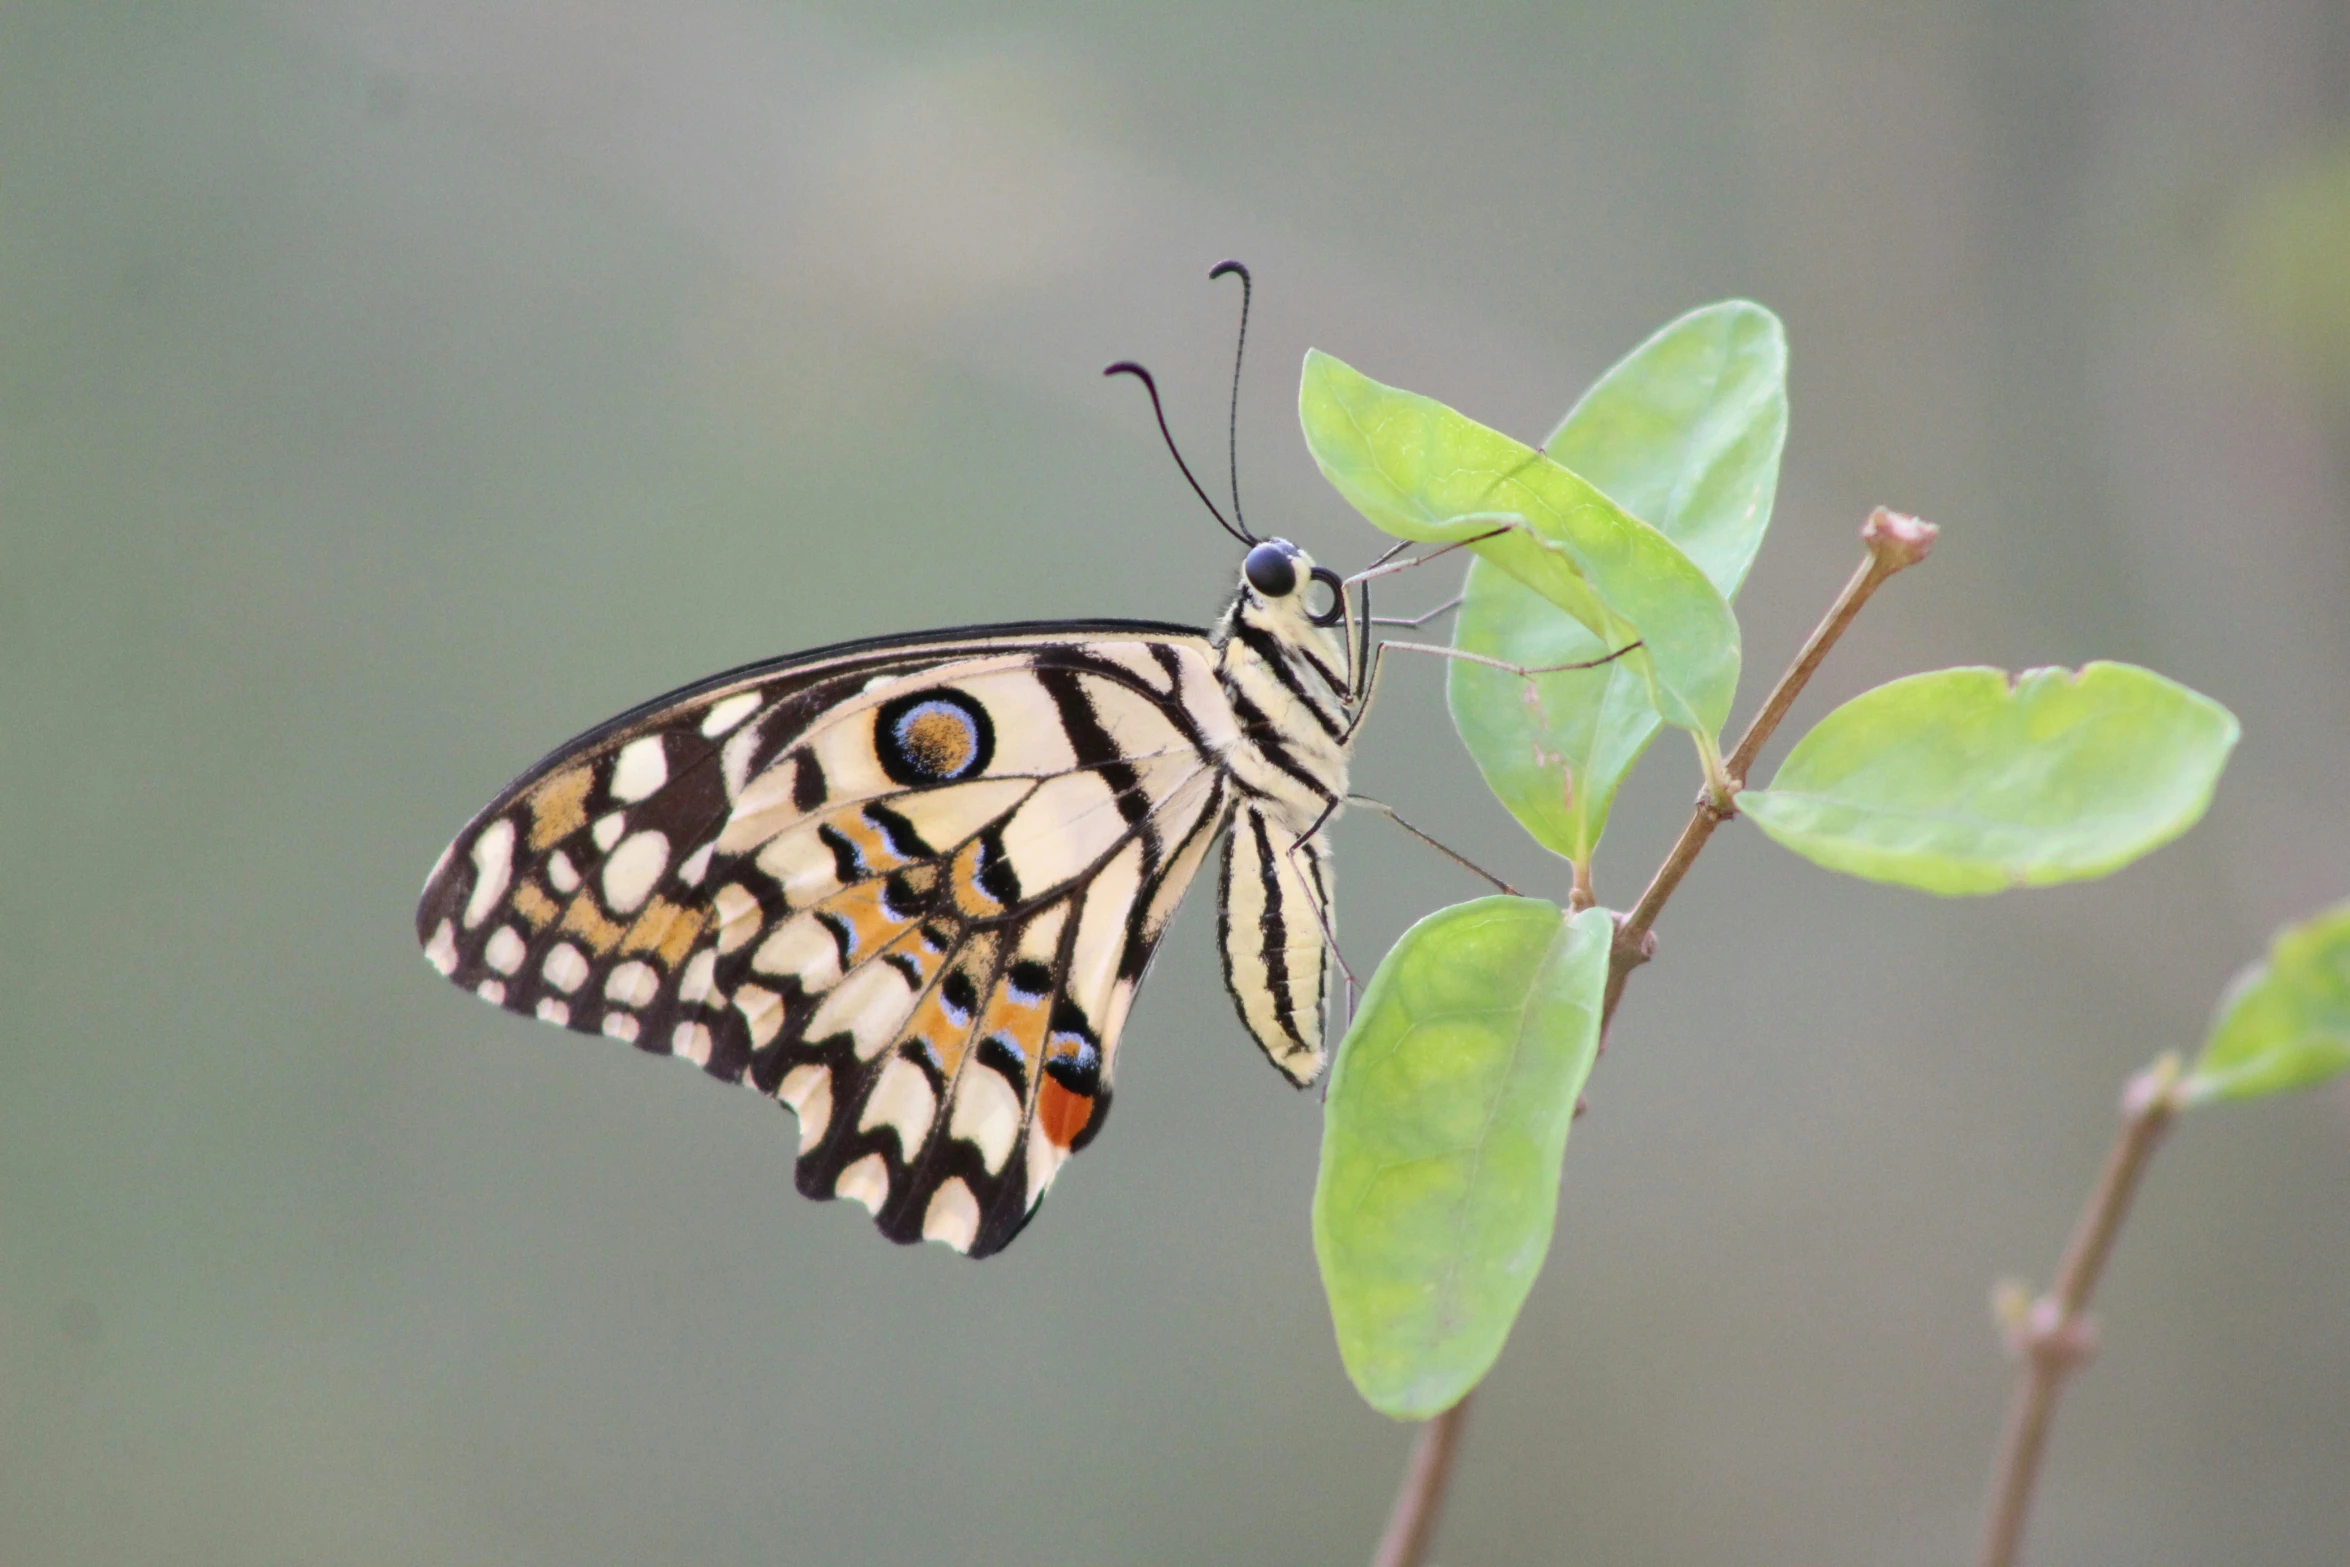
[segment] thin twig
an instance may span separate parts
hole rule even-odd
[[[1434,1531],[1455,1458],[1469,1400],[1468,1396],[1424,1423],[1419,1431],[1386,1529],[1373,1560],[1373,1567],[1420,1567]]]
[[[2121,1123],[2096,1186],[2074,1229],[2051,1291],[2036,1301],[2009,1303],[2008,1339],[2021,1364],[1996,1467],[1980,1557],[1981,1567],[2015,1567],[2055,1407],[2065,1379],[2089,1360],[2095,1349],[2095,1327],[2086,1310],[2151,1156],[2180,1110],[2181,1061],[2168,1054],[2132,1079],[2123,1096]]]
[[[1900,570],[1927,558],[1937,532],[1935,525],[1879,507],[1860,530],[1868,554],[1766,700],[1727,761],[1729,776],[1738,785],[1816,669],[1877,587]],[[1468,1401],[1464,1399],[1421,1425],[1373,1567],[1420,1567],[1441,1507]],[[1696,813],[1632,912],[1620,921],[1611,957],[1601,1021],[1602,1045],[1628,974],[1650,957],[1653,922],[1716,826],[1733,815],[1702,795]],[[1583,867],[1578,866],[1573,906],[1589,907],[1590,891]]]
[[[1734,788],[1742,787],[1759,754],[1829,652],[1877,588],[1900,571],[1927,558],[1939,530],[1932,524],[1879,506],[1860,532],[1868,553],[1825,616],[1808,637],[1727,758],[1724,766]],[[1632,910],[1618,922],[1603,1016],[1611,1018],[1627,976],[1653,953],[1652,925],[1715,829],[1735,814],[1734,801],[1726,805],[1701,795],[1691,819]]]

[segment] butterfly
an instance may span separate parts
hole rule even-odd
[[[1350,616],[1345,581],[1293,544],[1224,524],[1247,548],[1233,599],[1212,629],[1123,620],[987,626],[847,643],[737,668],[656,698],[567,742],[512,782],[457,835],[429,876],[416,916],[427,959],[452,982],[505,1009],[692,1061],[713,1077],[754,1087],[797,1113],[799,1191],[861,1202],[893,1241],[935,1240],[977,1258],[1015,1238],[1065,1161],[1099,1133],[1112,1096],[1115,1054],[1137,990],[1179,901],[1219,840],[1218,940],[1226,984],[1245,1028],[1281,1073],[1304,1087],[1324,1065],[1333,920],[1328,825],[1347,800],[1349,752],[1368,697],[1368,600]]]

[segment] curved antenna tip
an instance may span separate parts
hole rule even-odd
[[[1242,543],[1252,546],[1259,541],[1242,527],[1237,527],[1223,516],[1192,473],[1175,442],[1167,423],[1155,379],[1145,367],[1134,361],[1117,361],[1104,368],[1105,377],[1128,374],[1137,378],[1146,388],[1162,438],[1186,481],[1224,530]]]
[[[1253,281],[1248,267],[1242,262],[1236,259],[1228,259],[1214,266],[1208,275],[1211,281],[1228,274],[1237,274],[1245,280]]]

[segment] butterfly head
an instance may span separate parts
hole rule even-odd
[[[1297,615],[1317,627],[1336,627],[1345,615],[1343,582],[1335,571],[1316,565],[1305,551],[1285,539],[1271,538],[1255,543],[1246,556],[1242,570],[1243,592],[1277,615]]]

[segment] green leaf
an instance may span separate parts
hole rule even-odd
[[[2098,661],[2079,670],[2040,669],[2010,680],[1996,668],[1960,668],[1920,674],[1876,688],[1838,709],[1797,744],[1769,788],[1740,794],[1738,808],[1780,844],[1832,870],[1946,895],[1968,895],[2100,877],[2176,838],[2202,816],[2240,728],[2221,705],[2150,670]]]
[[[1544,445],[1547,453],[1663,533],[1701,568],[1724,598],[1733,598],[1761,544],[1770,519],[1787,419],[1785,338],[1776,316],[1754,304],[1732,300],[1694,310],[1652,336],[1596,383]],[[1527,679],[1457,659],[1448,668],[1448,701],[1456,727],[1493,792],[1539,842],[1576,863],[1588,865],[1620,784],[1660,727],[1639,672],[1623,662]],[[1455,647],[1530,669],[1588,661],[1607,652],[1595,636],[1506,573],[1481,559],[1471,565],[1453,643]]]
[[[1399,1419],[1425,1419],[1459,1401],[1492,1366],[1544,1260],[1552,1233],[1565,1140],[1595,1052],[1614,921],[1597,907],[1567,919],[1547,901],[1491,896],[1436,912],[1412,927],[1380,965],[1332,1069],[1314,1211],[1315,1244],[1342,1358],[1359,1391],[1375,1409]]]
[[[2221,1001],[2214,1023],[2181,1094],[2189,1104],[2255,1098],[2312,1086],[2350,1069],[2350,902],[2280,930],[2265,957],[2240,973]]]
[[[1380,385],[1326,354],[1311,351],[1301,380],[1300,413],[1306,440],[1326,478],[1372,523],[1397,537],[1424,542],[1462,542],[1504,527],[1508,530],[1472,546],[1477,554],[1536,590],[1601,638],[1604,652],[1641,642],[1626,658],[1648,683],[1651,699],[1663,719],[1711,744],[1727,717],[1739,670],[1738,632],[1726,601],[1698,567],[1661,533],[1633,516],[1583,479],[1541,454],[1428,398]]]

